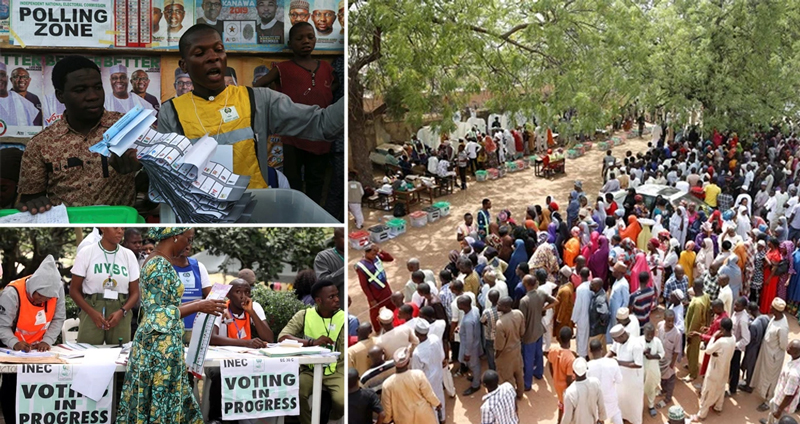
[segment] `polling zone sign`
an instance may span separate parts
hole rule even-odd
[[[224,359],[221,364],[223,420],[231,420],[252,419],[275,416],[299,415],[299,364],[295,358],[255,358]]]
[[[62,364],[23,364],[18,366],[17,377],[17,424],[46,424],[65,423],[104,424],[111,423],[111,407],[113,396],[112,380],[98,403],[72,390],[73,376],[77,366]]]
[[[36,46],[52,46],[57,37],[59,46],[86,47],[108,47],[114,44],[113,28],[114,18],[110,0],[64,0],[52,1],[20,0],[14,2],[12,6],[11,33],[10,41],[14,44]]]

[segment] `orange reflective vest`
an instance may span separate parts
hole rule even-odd
[[[42,306],[37,306],[31,303],[26,290],[26,283],[29,276],[14,281],[7,286],[16,290],[19,298],[19,309],[17,313],[17,319],[15,333],[16,339],[30,344],[42,341],[45,334],[51,323],[55,313],[58,298],[51,298]]]
[[[241,319],[237,319],[232,312],[230,313],[232,321],[227,326],[227,337],[235,339],[251,340],[251,332],[250,317],[248,313],[244,311],[244,317]],[[228,309],[230,304],[228,300]]]

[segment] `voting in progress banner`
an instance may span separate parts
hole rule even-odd
[[[295,358],[243,358],[222,360],[221,366],[222,388],[222,408],[224,420],[239,420],[299,414],[299,364]]]
[[[17,423],[21,424],[44,423],[57,423],[78,422],[90,424],[104,424],[111,423],[111,405],[113,397],[113,379],[109,384],[99,401],[92,400],[71,389],[77,366],[65,364],[23,364],[18,366],[17,377]]]

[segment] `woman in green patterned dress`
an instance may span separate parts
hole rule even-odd
[[[154,228],[149,231],[147,237],[158,241],[154,251],[146,260],[142,268],[140,277],[141,311],[143,318],[135,335],[129,359],[117,417],[117,424],[163,424],[180,423],[203,424],[202,416],[188,380],[184,355],[183,334],[184,330],[182,317],[197,312],[220,315],[225,307],[225,300],[202,300],[181,304],[181,298],[184,288],[172,264],[193,240],[194,230],[184,227],[173,228]]]

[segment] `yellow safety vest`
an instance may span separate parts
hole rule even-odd
[[[329,319],[322,318],[318,313],[315,307],[311,307],[306,310],[304,321],[304,335],[311,338],[316,339],[323,336],[327,336],[336,343],[345,323],[344,319],[345,315],[344,311],[339,310]],[[330,375],[334,373],[336,369],[336,361],[324,367],[324,375]],[[308,366],[313,369],[313,365]]]
[[[257,153],[256,136],[252,127],[252,112],[254,108],[252,97],[247,87],[239,86],[229,86],[211,101],[197,96],[190,92],[173,99],[172,102],[185,136],[193,141],[202,137],[208,132],[220,145],[233,145],[233,173],[252,177],[247,188],[254,189],[269,188],[260,171]],[[226,116],[239,116],[224,123],[222,111],[227,108],[232,108]]]
[[[367,284],[373,283],[381,289],[385,288],[385,283],[381,280],[380,276],[384,274],[384,269],[381,262],[378,258],[375,263],[376,271],[377,272],[373,273],[361,262],[357,262],[356,267],[362,270],[368,279]]]

